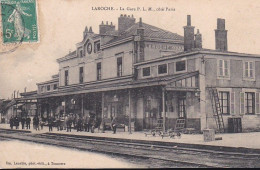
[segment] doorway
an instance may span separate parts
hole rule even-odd
[[[178,97],[178,118],[182,119],[186,119],[186,93],[184,92],[179,92]]]

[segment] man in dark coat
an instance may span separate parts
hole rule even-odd
[[[33,127],[36,131],[37,130],[36,125],[36,120],[37,122],[36,118],[37,120],[36,116],[36,114],[33,118]]]
[[[52,131],[53,123],[53,118],[51,117],[50,116],[48,122],[49,128],[49,132]]]
[[[85,116],[84,123],[84,130],[88,132],[89,132],[89,117],[87,116]]]
[[[94,133],[95,125],[96,127],[95,113],[91,111],[89,114],[90,114],[89,123],[90,128],[91,126],[91,133]]]
[[[113,131],[113,135],[114,133],[115,135],[117,126],[116,117],[113,117],[111,124],[111,128]]]
[[[40,131],[38,130],[40,130],[39,127],[39,122],[40,124],[39,118],[40,117],[36,116],[36,123],[35,121],[36,130]]]
[[[27,115],[26,121],[26,125],[27,129],[30,129],[31,118],[28,116]]]
[[[73,117],[73,128],[76,129],[77,123],[77,116],[75,114]]]
[[[26,119],[25,117],[22,117],[21,121],[22,127],[23,130],[24,128],[24,127]]]
[[[70,114],[67,119],[67,123],[66,121],[67,125],[66,123],[67,128],[67,132],[71,131],[69,132],[71,132],[72,120],[73,122],[72,117]]]
[[[13,129],[14,123],[14,119],[12,115],[10,119],[10,121],[9,119],[11,129]]]
[[[16,129],[19,129],[19,120],[17,116],[14,118],[14,123],[16,127]]]
[[[77,131],[82,131],[82,125],[83,121],[81,115],[78,119],[77,124]]]

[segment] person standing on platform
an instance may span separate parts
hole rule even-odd
[[[49,131],[50,133],[53,129],[52,130],[53,124],[53,118],[51,117],[49,117],[48,123],[49,127]]]
[[[36,130],[40,131],[38,130],[40,130],[39,127],[39,122],[40,124],[39,118],[40,117],[36,116]]]
[[[19,129],[19,120],[17,116],[16,116],[14,120],[14,123],[16,127],[16,129]]]
[[[41,125],[41,130],[43,130],[44,123],[41,117],[39,120],[40,127]]]
[[[13,129],[14,123],[14,119],[12,115],[9,121],[10,125],[10,128]]]
[[[114,133],[115,135],[117,126],[116,117],[113,117],[111,124],[111,128],[113,131],[113,135]]]
[[[73,128],[76,129],[77,123],[77,117],[78,116],[74,115],[73,120]]]
[[[22,117],[21,121],[22,127],[23,130],[24,128],[24,127],[26,119],[25,117]]]
[[[77,131],[82,131],[82,125],[83,123],[82,116],[79,116],[77,124]]]
[[[68,127],[68,122],[69,118],[66,114],[65,119],[63,125],[65,131]]]
[[[28,116],[27,115],[26,122],[26,128],[29,129],[30,129],[31,118]]]
[[[89,117],[87,116],[85,116],[84,123],[84,130],[88,132],[89,132]]]
[[[90,111],[89,115],[90,113],[89,124],[89,125],[91,129],[91,133],[94,133],[95,125],[96,121],[95,123],[95,113],[92,111]]]
[[[72,118],[72,114],[71,116],[70,114],[67,120],[67,132],[71,132],[72,120],[73,122]]]
[[[36,114],[33,118],[33,130],[34,128],[37,132],[36,123],[37,119],[36,121],[37,118],[36,117]]]

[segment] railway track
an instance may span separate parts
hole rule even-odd
[[[19,140],[26,140],[31,142],[35,142],[70,148],[97,152],[116,155],[121,155],[140,158],[141,159],[149,159],[153,162],[159,161],[164,162],[177,164],[181,164],[190,167],[255,167],[259,167],[260,155],[258,154],[247,153],[229,152],[196,149],[181,147],[167,146],[152,144],[140,143],[128,141],[119,141],[111,140],[107,138],[105,140],[103,139],[87,138],[86,136],[59,134],[48,133],[40,134],[31,134],[27,133],[21,135],[22,131],[17,134],[13,133],[7,133],[9,135],[3,135],[10,138],[10,137],[15,139],[20,138]],[[0,137],[2,133],[6,133],[3,130],[0,130]]]

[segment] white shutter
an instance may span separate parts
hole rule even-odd
[[[240,92],[240,113],[241,115],[245,113],[245,95],[244,97],[245,93],[244,92]]]
[[[247,77],[245,78],[249,77],[248,71],[249,73],[249,67],[248,69],[249,62],[246,62],[244,63],[245,67],[245,71],[244,74],[245,72],[244,77]]]
[[[231,102],[231,107],[230,111],[231,115],[235,115],[235,92],[231,92],[231,97],[230,104]]]
[[[260,95],[257,91],[256,96],[256,100],[255,98],[256,102],[255,101],[256,104],[256,114],[260,114]]]
[[[218,63],[218,74],[219,72],[218,76],[223,76],[223,60],[219,60]]]

